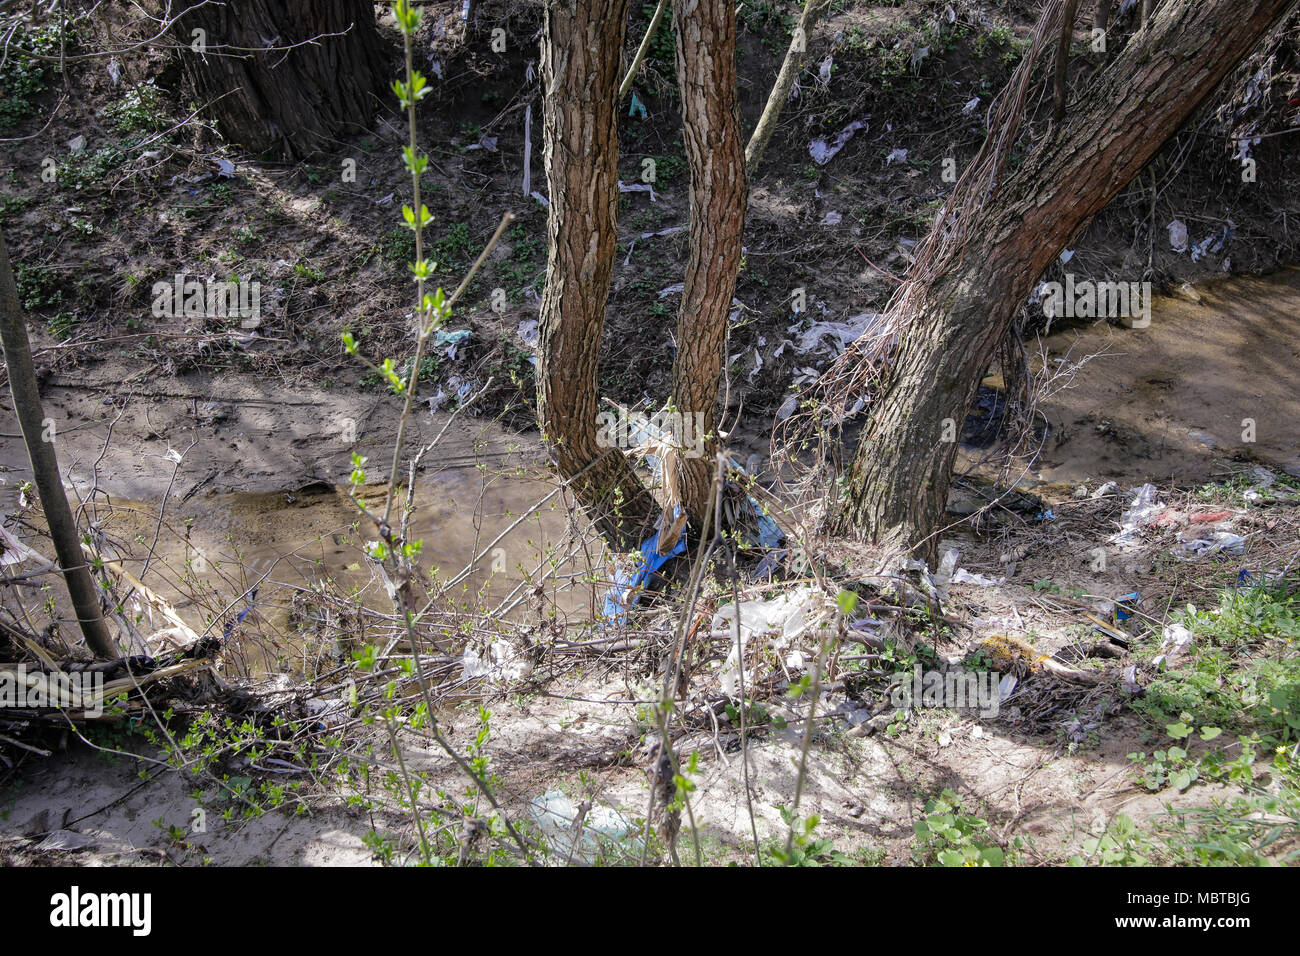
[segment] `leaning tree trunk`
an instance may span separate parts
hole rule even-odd
[[[735,55],[736,39],[735,8],[731,0],[673,0],[677,67],[682,103],[685,151],[691,173],[690,200],[690,244],[677,329],[677,345],[673,373],[673,402],[675,411],[693,421],[701,414],[705,434],[715,435],[702,456],[680,458],[677,487],[687,514],[698,523],[708,510],[727,324],[739,269],[747,196],[744,149],[740,129]]]
[[[801,68],[807,52],[811,32],[818,19],[830,6],[830,0],[805,0],[804,7],[776,80],[766,102],[764,109],[747,145],[745,152],[747,173],[752,179],[789,96],[791,88]]]
[[[914,549],[931,561],[936,551],[932,537],[943,517],[957,444],[944,435],[964,420],[984,371],[1034,282],[1078,230],[1126,186],[1168,139],[1293,6],[1295,0],[1260,0],[1244,5],[1237,0],[1168,0],[1160,13],[1095,80],[1081,102],[1089,104],[1036,148],[979,210],[968,233],[972,238],[914,294],[883,392],[875,405],[850,471],[848,492],[834,523],[843,531],[855,526],[886,547]]]
[[[549,245],[548,276],[541,303],[537,376],[539,421],[560,475],[571,482],[575,495],[608,540],[626,551],[638,544],[637,528],[653,509],[653,501],[619,449],[598,444],[598,362],[617,239],[618,152],[616,99],[629,0],[551,0],[546,9],[541,54],[545,101],[544,146],[549,195],[548,226]]]
[[[176,18],[172,32],[179,45],[183,70],[193,88],[195,99],[216,122],[225,139],[260,155],[281,160],[299,160],[333,150],[341,136],[367,130],[380,94],[388,85],[387,51],[376,29],[374,6],[369,0],[313,0],[309,3],[287,3],[282,0],[228,0],[222,3],[188,1]]]
[[[46,435],[45,422],[24,319],[4,242],[0,237],[0,338],[16,414],[28,452],[35,481],[50,534],[78,621],[88,647],[98,659],[114,660],[120,655],[109,633],[61,480],[52,435]]]

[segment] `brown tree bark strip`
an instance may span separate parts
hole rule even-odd
[[[537,378],[539,422],[561,477],[574,480],[574,493],[608,540],[627,551],[639,544],[639,528],[654,509],[654,503],[620,450],[602,448],[597,445],[598,365],[605,312],[617,244],[616,215],[618,192],[617,93],[629,0],[551,0],[546,9],[541,56],[545,101],[544,146],[549,194],[548,227],[549,244],[548,275],[540,312]]]
[[[690,201],[690,244],[677,330],[677,345],[673,373],[673,404],[677,412],[687,416],[702,413],[706,434],[716,434],[727,324],[739,269],[748,190],[740,127],[735,55],[737,18],[732,0],[674,0],[673,14],[678,76],[682,102],[685,152],[691,172]],[[708,511],[716,436],[701,457],[680,458],[678,485],[684,507],[695,522]]]
[[[1056,124],[1060,124],[1064,117],[1068,98],[1068,66],[1073,29],[1079,0],[1065,0],[1060,37],[1058,43],[1055,71],[1055,96],[1053,120]]]
[[[1260,0],[1244,6],[1236,0],[1167,0],[1162,13],[1095,78],[1083,100],[1091,105],[1034,150],[983,206],[973,239],[929,287],[921,290],[921,303],[902,332],[883,395],[876,403],[849,475],[849,491],[834,524],[865,530],[876,542],[901,549],[916,548],[928,559],[934,556],[933,534],[942,521],[957,442],[940,441],[945,418],[960,427],[995,348],[1037,278],[1074,234],[1136,177],[1152,156],[1294,5],[1295,0]]]
[[[367,130],[380,93],[388,88],[388,54],[375,26],[374,4],[366,0],[319,0],[291,4],[278,0],[229,0],[223,3],[192,4],[179,12],[173,28],[183,69],[200,104],[213,102],[209,110],[225,139],[258,154],[284,160],[299,160],[335,150],[342,135]],[[207,54],[191,49],[193,29],[205,30]]]
[[[53,443],[43,439],[44,417],[24,319],[4,240],[0,236],[0,335],[14,406],[32,466],[34,478],[59,563],[87,646],[98,659],[111,660],[119,656],[103,617],[97,593],[83,554],[75,523],[63,488]]]

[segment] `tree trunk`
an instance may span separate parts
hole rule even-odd
[[[946,418],[958,431],[995,349],[1035,281],[1075,233],[1139,173],[1163,144],[1288,11],[1296,0],[1261,0],[1246,6],[1235,0],[1169,0],[1163,13],[1098,75],[1080,101],[1091,105],[1035,147],[1020,168],[1006,178],[983,206],[969,234],[975,236],[927,287],[914,289],[918,306],[908,316],[881,397],[877,400],[850,471],[847,495],[833,524],[843,531],[855,526],[881,545],[915,550],[932,562],[936,550],[933,538],[943,516],[957,442],[944,440]]]
[[[673,403],[675,411],[693,422],[701,415],[705,434],[715,435],[701,456],[681,458],[677,484],[685,510],[694,522],[703,519],[710,499],[726,332],[739,267],[747,198],[745,160],[740,130],[735,52],[736,41],[735,8],[731,0],[674,0],[677,69],[682,102],[685,151],[691,174],[690,199],[690,245],[677,329],[677,344],[673,373]]]
[[[1075,19],[1079,0],[1064,0],[1064,11],[1058,44],[1054,83],[1055,87],[1053,122],[1059,124],[1064,117],[1068,98],[1068,66]]]
[[[98,659],[111,660],[119,656],[103,617],[98,596],[83,553],[76,527],[62,484],[52,437],[44,436],[45,422],[25,324],[5,245],[0,236],[0,335],[14,407],[31,462],[34,478],[59,563],[87,646]]]
[[[607,539],[627,551],[639,544],[638,527],[653,510],[654,501],[637,478],[620,449],[598,445],[599,390],[597,373],[605,312],[617,242],[618,154],[616,97],[629,0],[551,0],[546,9],[541,56],[545,99],[544,146],[549,196],[548,225],[549,246],[548,277],[541,304],[537,377],[539,422],[561,477],[571,480],[575,494]]]
[[[789,92],[806,56],[809,39],[813,27],[820,16],[830,5],[829,0],[805,0],[804,8],[779,72],[764,109],[747,145],[745,153],[747,174],[752,178],[773,132],[783,108],[789,97]]]
[[[1111,8],[1113,0],[1096,0],[1093,24],[1095,29],[1106,31],[1108,27]]]
[[[181,48],[182,68],[194,90],[194,98],[216,122],[224,138],[264,157],[293,162],[337,149],[340,136],[367,130],[380,94],[388,85],[387,52],[377,32],[373,4],[365,0],[314,0],[310,3],[289,3],[282,0],[228,0],[224,3],[195,4],[192,0],[177,17],[172,31]]]

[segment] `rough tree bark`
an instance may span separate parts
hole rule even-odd
[[[1167,0],[1160,14],[1095,78],[1080,102],[1088,104],[1034,149],[1024,163],[1002,183],[984,207],[971,235],[977,236],[928,287],[919,289],[920,307],[907,318],[881,397],[876,401],[848,477],[848,491],[833,522],[840,530],[861,529],[878,543],[901,550],[913,549],[932,562],[935,551],[932,533],[941,525],[957,442],[942,440],[945,418],[960,426],[996,347],[1037,278],[1075,233],[1138,174],[1163,144],[1290,9],[1296,0]]]
[[[735,55],[736,37],[735,8],[731,0],[674,0],[677,71],[682,102],[685,151],[691,173],[690,198],[690,245],[677,329],[673,377],[673,406],[678,413],[689,416],[702,413],[705,433],[716,435],[703,456],[679,458],[678,487],[686,513],[697,523],[708,510],[714,457],[726,329],[739,268],[747,198],[745,160],[740,129]]]
[[[32,361],[28,337],[15,283],[4,242],[0,236],[0,336],[15,411],[28,452],[46,521],[75,611],[88,647],[98,659],[114,660],[119,654],[106,625],[72,514],[62,484],[53,442],[45,438],[44,415]]]
[[[180,49],[183,72],[193,87],[195,99],[217,123],[224,138],[262,156],[283,160],[300,160],[332,150],[342,135],[367,130],[380,94],[388,87],[387,52],[376,29],[374,5],[366,0],[314,0],[310,3],[287,3],[282,0],[228,0],[224,3],[191,4],[177,15],[172,31]],[[197,40],[193,30],[204,31]]]
[[[548,230],[549,241],[548,278],[541,304],[537,377],[539,422],[561,477],[571,480],[574,493],[606,538],[624,551],[639,544],[639,528],[654,509],[653,501],[619,449],[598,447],[598,362],[617,239],[616,216],[618,193],[617,91],[629,0],[552,0],[546,8],[541,57],[545,101],[544,146],[549,193]]]

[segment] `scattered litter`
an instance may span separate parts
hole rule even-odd
[[[1110,494],[1118,488],[1118,482],[1110,481],[1105,483],[1090,495],[1092,500],[1100,499]]]
[[[234,178],[236,167],[234,163],[229,160],[223,158],[215,160],[219,170],[217,175],[224,178]]]
[[[449,332],[444,329],[438,329],[436,333],[433,348],[447,347],[445,354],[450,359],[454,360],[456,356],[456,349],[471,336],[473,330],[465,329]]]
[[[635,117],[645,120],[648,116],[648,112],[646,107],[634,91],[631,95],[631,101],[628,116]]]
[[[523,343],[534,350],[537,346],[539,341],[539,324],[538,320],[524,320],[519,323],[517,334]]]
[[[906,164],[909,150],[901,148],[896,148],[886,156],[886,165],[892,165],[895,161]]]
[[[987,587],[1000,585],[1006,582],[1006,577],[993,578],[963,569],[958,569],[952,576],[952,584],[969,584],[982,587]]]
[[[1115,599],[1112,611],[1112,622],[1118,624],[1131,618],[1133,614],[1133,609],[1141,600],[1139,592],[1132,592]]]
[[[824,351],[828,345],[833,354],[840,354],[854,341],[871,331],[881,322],[883,317],[876,313],[864,313],[841,322],[814,322],[801,331],[802,321],[788,327],[787,332],[798,339],[794,349],[801,353]]]
[[[964,106],[962,111],[964,115],[968,115],[974,112],[978,107],[981,99],[977,96],[968,101]]]
[[[1068,263],[1074,256],[1074,250],[1066,249],[1061,253],[1059,258],[1062,263]]]
[[[1203,557],[1220,553],[1236,555],[1244,554],[1246,538],[1227,531],[1217,531],[1208,537],[1199,536],[1180,542],[1174,552],[1180,556]]]
[[[819,224],[833,226],[838,225],[842,222],[843,218],[842,214],[836,211],[828,211],[821,220]]]
[[[1156,500],[1157,491],[1154,485],[1147,483],[1138,488],[1128,510],[1121,515],[1121,531],[1108,539],[1108,543],[1118,544],[1122,547],[1129,548],[1139,545],[1141,541],[1141,530],[1153,523],[1166,508]]]
[[[670,295],[681,294],[684,290],[684,283],[677,283],[660,290],[657,294],[658,298],[664,298]]]
[[[481,655],[468,646],[462,654],[461,663],[464,677],[469,679],[485,678],[494,683],[511,684],[527,678],[532,671],[532,662],[518,652],[514,645],[503,639],[496,639],[488,646],[486,655]]]
[[[602,845],[613,844],[625,854],[633,858],[640,854],[640,842],[633,837],[637,829],[623,814],[612,808],[585,804],[576,807],[570,798],[560,790],[552,790],[530,800],[530,810],[539,828],[551,843],[556,858],[579,860],[588,865],[593,865],[600,860]]]
[[[1137,681],[1136,665],[1130,665],[1122,670],[1122,686],[1125,692],[1132,695],[1141,693],[1142,687]]]
[[[464,147],[464,151],[483,150],[494,153],[498,152],[498,138],[494,136],[484,136],[478,143],[469,145]]]
[[[828,86],[831,79],[833,64],[833,55],[829,53],[819,66],[819,79],[823,87]]]
[[[539,192],[534,190],[530,195],[544,207],[549,207],[549,200]]]
[[[66,142],[71,153],[78,154],[84,151],[86,147],[86,136],[79,134]]]
[[[1176,219],[1168,224],[1169,239],[1172,249],[1176,252],[1181,253],[1187,251],[1189,243],[1188,226],[1180,220]]]
[[[795,644],[808,632],[819,633],[833,618],[830,603],[811,587],[805,585],[768,600],[754,600],[723,606],[712,618],[712,631],[733,634],[730,653],[717,676],[725,693],[733,697],[739,692],[740,656],[743,647],[746,663],[746,687],[751,683],[750,671],[759,653],[748,646],[754,638],[769,634],[778,635],[770,645],[784,660],[788,668],[801,669],[807,665]],[[737,648],[734,636],[738,620],[741,647]]]
[[[29,559],[35,559],[42,565],[47,566],[51,564],[34,551],[23,544],[13,535],[4,528],[0,526],[0,567],[14,567]]]
[[[639,192],[648,192],[652,203],[657,202],[653,187],[650,183],[638,183],[626,184],[620,181],[619,186],[620,193]]]
[[[626,625],[628,618],[628,610],[636,604],[652,574],[660,570],[669,559],[685,554],[687,549],[687,536],[684,530],[684,522],[679,523],[682,516],[680,506],[676,507],[674,514],[674,525],[668,532],[677,531],[675,544],[664,555],[659,552],[659,540],[662,529],[663,517],[659,520],[660,528],[640,545],[640,558],[635,553],[620,561],[616,561],[612,585],[605,597],[602,613],[604,620]]]
[[[868,124],[862,120],[855,120],[844,127],[830,144],[825,138],[814,139],[809,145],[809,152],[815,163],[819,165],[825,165],[838,154],[852,137],[859,131],[864,131],[868,130]],[[829,57],[825,63],[829,63]]]
[[[1159,668],[1169,660],[1185,653],[1190,646],[1193,639],[1193,633],[1181,624],[1172,624],[1166,626],[1163,632],[1160,654],[1152,659],[1152,664]]]

